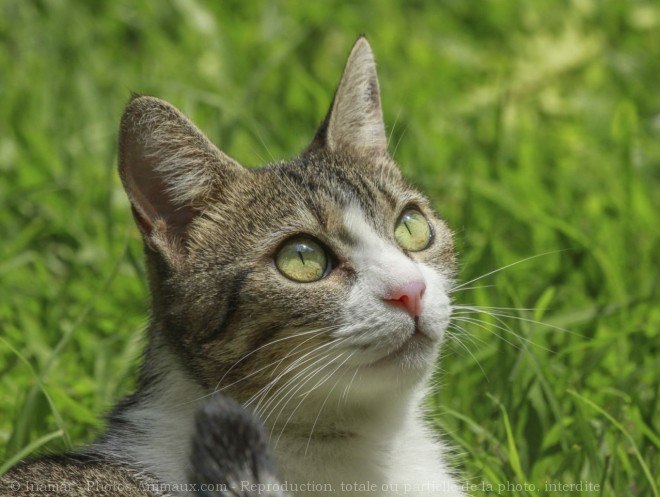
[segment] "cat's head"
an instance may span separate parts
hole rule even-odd
[[[134,97],[123,115],[120,134],[120,173],[145,242],[154,307],[152,332],[163,336],[195,378],[208,389],[230,387],[231,393],[245,401],[251,395],[289,395],[282,387],[341,393],[348,386],[376,394],[419,381],[430,371],[450,315],[448,292],[454,269],[453,237],[444,222],[436,217],[427,198],[405,181],[388,153],[373,53],[365,38],[360,37],[353,48],[329,112],[308,149],[293,160],[268,165],[260,169],[246,169],[215,147],[191,122],[167,102],[151,97]]]

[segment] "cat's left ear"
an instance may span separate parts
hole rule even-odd
[[[309,150],[324,148],[334,152],[341,151],[361,155],[387,155],[387,139],[384,126],[376,68],[373,52],[364,35],[358,38],[352,49],[347,61],[342,78],[337,89],[330,109],[324,121],[319,128]]]
[[[119,141],[119,173],[132,205],[134,217],[148,247],[161,253],[166,260],[175,263],[185,257],[190,228],[193,221],[207,205],[211,194],[222,195],[229,185],[245,172],[242,166],[215,147],[199,129],[171,104],[157,98],[137,96],[129,103],[122,117]]]

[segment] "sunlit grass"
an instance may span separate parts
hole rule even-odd
[[[36,449],[59,450],[88,441],[103,428],[99,416],[132,387],[148,303],[139,237],[115,171],[116,130],[121,112],[132,91],[164,97],[185,111],[225,151],[247,165],[290,157],[306,145],[327,107],[348,51],[358,32],[367,33],[378,59],[385,117],[391,132],[390,149],[408,177],[431,195],[436,209],[456,231],[463,283],[532,256],[538,256],[466,285],[475,288],[453,293],[456,305],[488,307],[482,315],[459,312],[436,377],[442,388],[430,400],[433,422],[456,448],[456,462],[479,496],[487,484],[503,495],[564,495],[545,484],[591,482],[602,489],[587,495],[659,495],[660,314],[658,288],[660,269],[660,90],[660,9],[655,2],[538,1],[532,2],[434,2],[288,3],[175,1],[161,2],[96,2],[8,0],[0,4],[0,216],[0,444],[3,461]]]

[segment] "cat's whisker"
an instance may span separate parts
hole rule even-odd
[[[351,379],[345,388],[339,400],[338,401],[338,406],[339,408],[339,404],[342,400],[342,398],[346,404],[348,401],[348,395],[351,387],[357,375],[360,370],[359,368],[356,368],[352,378]]]
[[[392,138],[397,124],[402,111],[402,109],[399,109],[393,125],[390,131],[390,133],[387,139],[387,149],[391,148],[390,147]],[[383,184],[385,180],[386,168],[385,164],[382,164],[380,170],[380,183]],[[394,157],[394,154],[391,155]],[[398,142],[397,145],[398,148]]]
[[[292,193],[293,198],[305,198],[303,194],[295,183],[292,179],[285,175],[281,176],[283,177],[285,181],[284,186],[290,193]]]
[[[324,332],[333,331],[342,327],[340,325],[336,325],[334,326],[328,327],[323,329]],[[287,353],[285,356],[280,359],[274,371],[281,366],[281,363],[288,358],[291,354],[292,353]],[[320,347],[317,347],[317,351],[320,348],[325,348],[325,346],[328,346],[336,343],[338,340],[333,338],[330,342],[327,343]],[[271,376],[272,378],[272,373]]]
[[[321,353],[317,348],[296,359],[272,380],[263,387],[246,402],[243,406],[248,406],[255,400],[259,399],[255,408],[255,414],[262,410],[266,409],[275,396],[274,396],[267,400],[266,404],[262,409],[261,404],[269,393],[283,377],[284,377],[290,372],[294,371],[298,366],[302,366],[309,362],[317,359],[318,355],[313,355]],[[311,367],[319,361],[317,361],[308,366]],[[303,371],[307,371],[306,367]],[[324,357],[331,355],[327,354]],[[279,392],[280,389],[275,393]]]
[[[282,360],[294,353],[300,346],[313,339],[316,335],[313,335],[300,343],[290,350],[284,358],[280,358],[255,370],[250,373],[231,383],[220,388],[219,387],[221,380],[216,385],[213,391],[202,396],[181,404],[179,405],[184,405],[198,402],[224,391],[256,375],[266,369],[272,366],[278,367]],[[308,333],[300,333],[302,334],[291,335],[268,343],[259,348],[263,348],[265,347],[286,339],[298,337]],[[232,367],[236,366],[239,362],[258,350],[257,348],[235,363]],[[312,344],[311,345],[300,350],[305,351],[310,349],[315,350],[317,345]],[[228,374],[229,370],[225,373],[225,377]],[[312,330],[315,332],[318,330]]]
[[[536,310],[535,308],[526,308],[506,307],[486,306],[464,305],[452,305],[452,309],[459,310],[469,310],[477,312],[484,311],[489,311],[493,310],[498,311],[511,311],[528,312],[532,312]]]
[[[260,411],[265,412],[271,404],[272,406],[270,412],[264,420],[264,422],[268,419],[281,403],[284,402],[283,406],[275,420],[273,426],[276,425],[280,415],[288,403],[303,386],[314,376],[328,365],[332,364],[332,360],[306,375],[306,372],[331,354],[327,354],[290,378],[286,381],[266,403]],[[342,343],[347,339],[341,339],[335,344],[338,345]],[[300,386],[296,389],[296,380]],[[272,405],[279,397],[281,399]]]
[[[521,340],[525,340],[532,343],[529,339],[514,331],[504,320],[497,316],[490,313],[477,313],[479,314],[483,314],[490,317],[495,320],[499,324],[490,323],[482,319],[476,317],[472,317],[474,313],[468,312],[462,311],[464,312],[458,312],[453,316],[458,320],[466,320],[468,319],[482,323],[485,325],[491,325],[496,328],[500,329],[516,337]]]
[[[267,153],[270,157],[272,161],[273,162],[277,162],[277,160],[273,155],[263,139],[262,135],[260,133],[257,125],[253,125],[253,130],[264,148]],[[266,162],[260,157],[261,162]]]
[[[494,285],[476,285],[478,286],[460,287],[454,287],[456,288],[450,290],[450,293],[454,293],[462,291],[475,290],[480,289],[493,288],[496,286]]]
[[[290,392],[296,387],[295,382],[311,369],[326,358],[332,356],[332,351],[317,360],[317,356],[313,356],[302,363],[296,365],[292,365],[287,372],[284,372],[275,379],[261,395],[262,400],[269,393],[279,380],[281,378],[294,369],[307,363],[314,360],[314,362],[303,369],[287,380],[283,385],[279,386],[276,392],[266,402],[260,410],[263,414],[272,404],[271,414],[280,404],[286,400]],[[261,399],[257,407],[257,408],[258,410],[261,403]],[[268,415],[264,421],[271,415]]]
[[[251,351],[242,357],[237,361],[225,372],[216,385],[213,393],[217,392],[220,386],[226,377],[236,366],[249,357],[263,349],[286,340],[292,339],[311,334],[313,335],[322,333],[336,327],[337,326],[331,326],[308,331],[292,334],[269,342]]]
[[[278,420],[283,413],[290,401],[294,399],[299,391],[308,383],[326,368],[333,364],[332,361],[327,361],[300,379],[297,384],[289,383],[293,385],[283,396],[277,404],[273,405],[268,415],[265,419],[264,422],[272,415],[280,404],[284,401],[273,423],[272,429],[274,431],[277,425]],[[285,423],[285,427],[291,417],[289,417]],[[272,436],[272,431],[271,432],[271,438]]]
[[[403,129],[399,138],[391,155],[392,157],[396,157],[396,153],[401,142],[407,131],[408,127],[408,125],[406,125]]]
[[[552,352],[548,349],[516,333],[509,327],[491,323],[487,323],[478,319],[461,316],[456,320],[472,324],[492,333],[506,343],[519,350],[528,350],[526,345],[522,342],[526,342],[530,344],[541,348],[547,351]],[[496,328],[504,332],[515,336],[522,343],[519,346],[508,340],[501,335],[493,332],[490,327]]]
[[[294,181],[291,177],[285,174],[281,176],[284,180],[283,186],[288,190],[293,193],[292,198],[298,198],[302,199],[307,197],[311,207],[310,211],[318,211],[322,209],[318,202],[316,198],[307,196],[302,192],[300,190]]]
[[[461,338],[463,338],[466,340],[474,340],[474,336],[471,336],[466,330],[455,323],[452,323],[451,329],[459,332],[465,336],[460,337],[456,334],[448,334],[447,338],[460,346],[470,356],[479,367],[484,375],[485,377],[486,373],[482,367],[480,362],[470,349]]]
[[[456,343],[472,357],[478,366],[482,373],[485,379],[488,381],[488,377],[480,362],[467,346],[456,336],[452,334],[447,335],[449,339]],[[452,326],[452,329],[459,330],[467,335],[467,331],[462,328],[454,323]]]
[[[327,380],[334,372],[328,375],[318,382],[318,383],[311,387],[311,389],[307,392],[302,393],[299,395],[307,395],[327,381]],[[345,360],[341,362],[337,369],[338,369],[357,352],[353,351]],[[340,356],[342,355],[341,353]]]
[[[282,358],[280,358],[252,372],[233,382],[218,389],[214,392],[222,392],[235,385],[252,377],[265,370],[274,366],[271,370],[275,371],[283,361],[294,354],[300,347],[314,338],[316,336],[312,336],[301,342],[292,349]],[[310,344],[309,346],[301,348],[301,352],[316,349],[316,344]]]
[[[280,374],[260,391],[259,396],[259,400],[255,408],[256,412],[264,413],[279,397],[285,393],[284,389],[302,375],[322,361],[326,358],[331,356],[331,353],[326,354],[319,358],[319,354],[316,353],[306,358],[309,354],[305,354],[305,356],[295,361],[291,364]],[[278,385],[278,382],[288,374],[305,365],[305,367],[293,375],[293,377],[287,379],[283,385]],[[272,396],[271,391],[276,388]],[[262,402],[266,403],[262,407]]]
[[[494,317],[498,317],[512,319],[533,324],[563,332],[581,338],[585,338],[585,336],[579,333],[551,324],[525,317],[489,311],[489,309],[502,310],[511,310],[534,311],[535,309],[500,308],[492,307],[468,306],[454,306],[455,308],[459,308],[467,314],[485,314]]]
[[[216,390],[224,380],[229,373],[239,364],[249,357],[258,352],[266,348],[283,341],[301,337],[301,336],[312,335],[317,334],[323,331],[323,328],[316,330],[311,330],[303,332],[296,333],[279,338],[266,343],[251,351],[243,356],[235,362],[227,370],[220,379],[217,385]]]
[[[277,447],[278,443],[288,424],[300,407],[309,396],[313,392],[322,385],[338,371],[355,353],[355,351],[353,351],[333,370],[322,378],[306,392],[301,394],[302,398],[290,414],[280,432],[277,440],[274,447]],[[327,400],[327,399],[332,391],[332,388],[323,402],[315,420],[310,433],[310,438],[321,412]],[[307,380],[300,386],[303,387],[307,384]],[[285,404],[279,414],[287,405]],[[332,361],[328,365],[334,364]],[[293,395],[296,395],[296,391]]]
[[[321,354],[326,347],[337,346],[347,339],[341,339],[329,342],[298,358],[290,364],[274,379],[253,396],[245,405],[249,405],[258,396],[260,399],[255,408],[255,412],[265,411],[268,407],[280,394],[283,389],[311,367],[332,354],[332,352],[325,355],[311,364],[288,380],[284,385],[280,387],[277,391],[266,403],[262,408],[261,403],[276,384],[289,373],[295,370],[296,368],[316,359],[315,354]]]
[[[250,356],[262,349],[282,341],[310,334],[319,334],[329,329],[336,328],[336,326],[331,326],[314,330],[292,334],[267,343],[253,350],[236,361],[224,374],[211,392],[180,404],[181,405],[185,405],[198,402],[210,397],[231,387],[257,374],[272,365],[282,361],[280,359],[269,364],[268,364],[230,384],[220,388],[219,387],[224,379],[237,365]],[[302,342],[303,344],[313,338],[313,336]],[[300,344],[289,352],[293,352]]]
[[[452,330],[457,333],[448,333],[447,336],[450,339],[469,341],[471,344],[475,344],[475,342],[479,342],[480,345],[485,345],[488,343],[481,338],[473,334],[468,332],[465,328],[458,326],[458,324],[452,321],[450,323],[448,328]]]
[[[509,264],[489,272],[483,275],[451,288],[449,291],[450,294],[455,292],[460,289],[470,284],[492,275],[512,267],[534,259],[563,252],[570,249],[559,249],[557,250],[551,251],[531,256]]]
[[[339,377],[330,389],[320,407],[311,429],[306,446],[304,455],[307,455],[313,434],[315,428],[325,405],[341,379],[342,379],[346,372],[345,370]],[[354,350],[335,370],[332,374],[342,367],[356,352]],[[286,423],[280,435],[280,438],[286,426]],[[302,403],[306,397],[300,402]],[[279,443],[279,436],[277,441]],[[356,369],[355,373],[359,370]],[[354,373],[353,379],[355,377]]]
[[[263,386],[244,403],[245,408],[255,401],[258,401],[255,409],[258,410],[264,397],[274,386],[279,379],[289,371],[302,363],[309,362],[304,360],[307,356],[312,355],[312,358],[307,360],[312,360],[314,356],[313,355],[316,351],[316,347],[312,347],[312,350],[303,354],[302,356],[297,358],[282,371],[279,373],[277,377]]]
[[[401,107],[397,113],[396,117],[389,134],[387,141],[387,148],[389,148],[391,141],[392,138],[397,124],[403,109]]]

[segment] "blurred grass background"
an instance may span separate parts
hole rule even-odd
[[[430,399],[432,421],[456,448],[456,463],[476,495],[576,495],[545,484],[589,482],[601,488],[583,495],[658,495],[660,467],[660,314],[658,289],[660,248],[660,7],[656,1],[558,0],[464,2],[460,1],[262,2],[182,0],[148,1],[1,0],[0,13],[0,462],[36,451],[58,451],[88,441],[103,428],[98,416],[132,387],[148,303],[139,237],[115,171],[117,125],[131,91],[159,96],[179,106],[224,150],[248,166],[292,156],[305,146],[325,112],[355,35],[365,31],[377,55],[385,116],[392,136],[390,149],[410,179],[424,189],[456,232],[464,282],[532,256],[538,256],[467,285],[478,288],[455,293],[456,303],[492,307],[489,314],[462,316],[482,321],[456,321],[455,338],[449,341],[437,377],[443,388]]]

